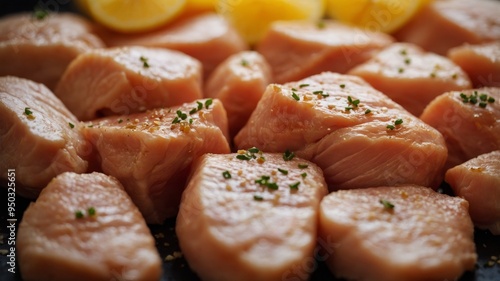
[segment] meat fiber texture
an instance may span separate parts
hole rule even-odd
[[[479,228],[484,229],[489,229],[494,235],[500,235],[500,150],[483,154],[464,163],[450,169],[446,172],[445,181],[449,184],[456,195],[465,199],[469,202],[469,213],[475,225]]]
[[[17,238],[17,253],[22,278],[26,281],[86,281],[90,280],[97,281],[122,280],[149,281],[159,280],[162,270],[160,257],[155,246],[155,241],[142,216],[121,185],[115,178],[100,173],[82,174],[66,172],[53,179],[42,192],[37,200],[27,208],[20,223]]]
[[[135,46],[156,47],[180,51],[195,58],[201,62],[203,66],[203,75],[206,79],[220,63],[232,55],[249,49],[249,47],[235,29],[228,22],[218,15],[214,13],[205,13],[189,17],[184,17],[177,21],[162,28],[150,32],[135,34],[137,35],[115,33],[104,30],[99,33],[108,46],[112,47],[121,46]]]
[[[183,195],[176,225],[176,231],[181,249],[190,266],[203,280],[210,281],[282,280],[295,277],[298,272],[304,275],[309,275],[304,270],[304,264],[312,260],[316,243],[318,211],[320,200],[328,191],[320,168],[311,162],[296,157],[285,162],[281,153],[264,153],[251,150],[228,154],[206,154],[197,160],[187,187]],[[249,157],[242,160],[237,157]]]
[[[433,52],[445,56],[450,49],[465,44],[463,43],[478,44],[500,40],[500,2],[495,0],[440,0],[438,1],[432,1],[423,7],[421,11],[399,30],[394,35],[398,41],[413,43],[420,46],[427,51]]]
[[[25,197],[33,199],[37,197],[41,190],[58,174],[68,171],[79,173],[87,171],[91,152],[90,147],[79,131],[77,119],[45,85],[22,78],[8,76],[0,78],[0,168],[3,172],[1,178],[6,179],[8,169],[16,169],[16,192]]]
[[[358,77],[327,72],[298,81],[282,85],[276,84],[269,85],[261,100],[247,123],[234,139],[237,148],[244,149],[254,146],[266,151],[275,152],[293,151],[299,156],[315,163],[323,169],[326,180],[331,190],[357,188],[401,184],[416,184],[424,186],[436,186],[440,184],[444,173],[442,169],[447,156],[447,150],[443,136],[435,129],[421,121],[383,94],[374,89],[367,83]]]
[[[220,100],[204,99],[174,107],[150,110],[145,112],[123,116],[109,117],[86,123],[82,131],[85,137],[92,145],[98,156],[100,168],[103,172],[115,177],[123,184],[125,189],[139,209],[148,223],[161,224],[168,217],[174,217],[177,213],[179,203],[192,162],[196,158],[206,153],[229,153],[227,118],[225,111]]]
[[[446,162],[445,169],[451,168],[473,158],[485,153],[500,149],[500,88],[484,88],[447,92],[434,99],[426,108],[420,117],[423,121],[437,129],[445,138],[448,151],[448,157]]]
[[[38,19],[29,13],[22,13],[3,17],[0,24],[0,76],[10,75],[28,79],[45,84],[49,89],[53,90],[69,63],[80,54],[93,49],[104,47],[104,43],[93,32],[93,25],[83,17],[68,13],[57,13],[51,14],[42,19]]]
[[[336,276],[350,280],[367,281],[430,281],[457,280],[465,271],[474,269],[477,258],[473,236],[474,228],[468,213],[468,202],[464,199],[441,194],[426,187],[411,185],[370,188],[332,192],[322,200],[320,208],[319,236],[325,243],[326,263]]]
[[[202,98],[202,67],[199,61],[181,52],[163,49],[134,46],[128,47],[93,50],[79,56],[68,66],[57,86],[55,93],[76,117],[85,121],[112,115],[123,115],[140,112],[149,109],[172,106]]]

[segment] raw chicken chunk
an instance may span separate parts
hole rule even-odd
[[[219,100],[206,99],[184,104],[178,107],[158,109],[126,116],[102,118],[87,124],[83,131],[84,135],[93,146],[99,155],[101,168],[104,173],[114,176],[124,185],[125,189],[139,209],[148,223],[160,224],[168,217],[174,217],[177,213],[179,202],[192,161],[205,153],[229,153],[227,122],[226,112]]]
[[[97,281],[122,280],[147,281],[159,280],[161,275],[161,260],[156,248],[154,239],[140,213],[116,179],[99,173],[81,174],[66,172],[54,178],[42,192],[36,202],[28,207],[19,226],[17,241],[17,251],[22,279],[26,281],[86,281],[90,280]]]
[[[42,19],[38,19],[31,14],[24,13],[6,16],[0,19],[0,65],[0,76],[11,75],[29,79],[44,84],[53,91],[56,85],[69,63],[80,54],[93,49],[104,47],[104,43],[92,33],[93,27],[85,18],[74,14],[65,13],[51,14]]]
[[[382,92],[399,104],[415,116],[420,116],[426,105],[436,97],[447,91],[459,90],[473,88],[467,75],[462,69],[447,58],[434,54],[425,52],[420,48],[415,45],[406,43],[396,43],[386,48],[376,55],[370,60],[352,69],[349,74],[356,75],[362,78],[369,83],[376,89]]]
[[[263,153],[253,148],[246,151],[222,155],[207,154],[198,159],[187,187],[183,195],[180,210],[177,218],[176,231],[182,251],[190,266],[203,280],[209,281],[240,280],[238,281],[252,280],[268,281],[296,278],[296,272],[303,272],[304,263],[312,258],[316,242],[317,214],[320,200],[327,192],[321,170],[314,164],[302,159],[288,157],[286,161],[281,153]]]
[[[266,151],[273,152],[293,151],[299,156],[315,163],[323,169],[326,180],[331,190],[409,183],[436,187],[441,181],[444,174],[442,168],[446,160],[447,152],[444,140],[438,131],[424,123],[358,77],[325,72],[299,81],[282,85],[272,84],[268,87],[248,122],[235,137],[236,148],[244,149],[254,146]]]
[[[476,88],[483,87],[500,87],[500,41],[475,45],[466,44],[449,50],[448,56],[451,60],[462,68],[466,72]]]
[[[195,59],[180,52],[163,49],[134,46],[128,47],[93,50],[79,56],[69,65],[56,89],[55,93],[72,112],[81,120],[90,120],[111,115],[124,115],[144,111],[148,109],[178,105],[202,98],[202,68],[200,63]]]
[[[435,0],[424,6],[422,10],[408,23],[394,35],[398,41],[410,42],[416,44],[429,51],[445,56],[449,49],[467,43],[476,44],[500,40],[500,2],[495,0]]]
[[[127,34],[127,35],[104,32],[102,36],[108,46],[139,46],[158,47],[181,51],[197,59],[202,63],[204,77],[208,77],[215,67],[231,55],[247,50],[249,48],[243,39],[237,32],[228,22],[218,15],[214,13],[205,13],[196,16],[184,18],[161,29],[155,31],[133,35]]]
[[[439,96],[428,105],[421,116],[422,120],[435,128],[444,136],[448,150],[448,158],[445,167],[446,170],[473,158],[485,153],[500,149],[500,89],[495,87],[470,90],[448,92]]]
[[[257,46],[257,50],[262,54],[272,67],[274,80],[278,83],[283,83],[297,80],[326,71],[345,73],[355,66],[367,60],[375,53],[393,42],[393,38],[386,34],[367,31],[348,26],[330,20],[326,20],[318,24],[302,21],[284,21],[274,23],[261,41]]]
[[[91,154],[90,147],[82,136],[78,126],[78,120],[65,107],[46,86],[23,78],[6,76],[0,78],[0,170],[4,171],[1,178],[6,179],[7,169],[15,169],[17,175],[16,180],[17,185],[16,192],[22,196],[34,199],[53,177],[61,173],[68,171],[79,173],[86,172],[89,164],[87,160]]]
[[[336,276],[350,280],[383,281],[428,281],[457,280],[465,271],[474,269],[477,257],[473,237],[474,228],[468,213],[468,204],[466,200],[438,193],[426,187],[406,185],[397,187],[381,187],[351,190],[344,190],[331,193],[322,200],[320,208],[320,238],[326,242],[328,257],[326,263]]]
[[[445,180],[449,183],[455,194],[465,199],[469,202],[469,212],[474,223],[478,228],[489,229],[494,235],[500,235],[500,149],[489,153],[483,154],[451,169],[446,172]]]
[[[207,81],[205,88],[205,96],[211,98],[218,98],[223,104],[228,116],[229,132],[232,137],[244,126],[263,94],[268,84],[272,83],[271,71],[270,67],[266,60],[258,53],[253,51],[246,51],[232,56],[218,66]]]

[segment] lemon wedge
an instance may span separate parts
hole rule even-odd
[[[249,44],[255,44],[261,39],[273,21],[284,20],[307,20],[316,21],[322,18],[324,14],[324,0],[230,0],[219,0],[216,6],[216,11],[227,19],[238,31]]]
[[[342,22],[350,24],[373,31],[379,31],[387,33],[392,33],[399,29],[413,17],[420,9],[423,5],[428,3],[430,0],[326,0],[326,15]]]
[[[145,31],[159,27],[167,23],[175,18],[182,11],[186,4],[186,0],[85,0],[83,5],[91,16],[98,22],[107,27],[114,30],[127,33]]]

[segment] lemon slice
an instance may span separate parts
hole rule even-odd
[[[174,19],[182,10],[186,4],[186,0],[87,0],[85,4],[89,14],[98,22],[111,29],[118,31],[127,33],[132,32],[146,31],[161,26]]]
[[[414,16],[420,9],[423,5],[429,2],[429,0],[327,0],[326,6],[326,14],[330,17],[338,20],[342,22],[350,24],[373,31],[379,31],[389,33],[394,32],[400,28]]]
[[[186,10],[199,11],[214,11],[216,6],[217,0],[187,0],[186,9]]]
[[[284,20],[309,20],[316,21],[322,18],[324,14],[324,0],[230,0],[219,0],[216,6],[217,12],[226,18],[239,32],[249,44],[254,44],[261,39],[273,21]]]

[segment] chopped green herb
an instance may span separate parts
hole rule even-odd
[[[145,68],[149,68],[150,66],[148,62],[148,58],[147,58],[143,56],[142,57],[141,55],[140,60],[143,64],[144,69]]]
[[[349,107],[345,107],[345,110],[349,112],[349,111],[353,109],[353,107],[347,106]]]
[[[433,71],[430,75],[431,78],[435,78],[436,77],[436,73],[434,72]]]
[[[257,158],[255,154],[260,152],[259,148],[253,147],[243,153],[239,153],[236,157],[237,159],[242,160],[247,160],[247,161],[252,159],[256,159]],[[264,157],[260,157],[263,158],[260,160],[264,159]]]
[[[286,150],[283,154],[283,158],[285,161],[289,161],[293,159],[295,156],[294,152],[288,151],[290,150]]]
[[[262,177],[256,180],[255,179],[255,183],[259,184],[259,185],[267,187],[267,188],[275,190],[278,189],[278,185],[276,183],[268,181],[270,180],[270,176],[263,175],[265,176],[260,176]]]
[[[300,184],[299,180],[298,182],[297,182],[293,184],[291,184],[289,185],[290,189],[292,189],[297,190]]]
[[[203,103],[199,101],[197,101],[197,105],[198,105],[197,109],[198,111],[203,109]]]
[[[172,124],[176,124],[181,122],[181,119],[179,117],[175,117],[172,122]]]
[[[348,96],[348,102],[349,104],[355,106],[353,107],[358,107],[358,106],[360,102],[360,100],[359,99],[353,100],[354,99],[350,96]]]
[[[496,101],[493,97],[489,97],[488,95],[484,93],[479,95],[477,91],[474,91],[473,94],[467,95],[463,93],[460,93],[460,99],[461,97],[463,103],[465,104],[469,103],[474,105],[478,103],[479,101],[479,104],[478,104],[481,108],[485,108],[486,107],[488,103],[492,103]]]
[[[340,84],[340,88],[344,89],[345,88],[345,84]]]
[[[34,18],[36,18],[38,20],[42,20],[46,18],[49,14],[49,11],[40,7],[36,7],[33,13]]]
[[[278,189],[278,185],[276,183],[272,182],[271,182],[266,185],[269,189],[277,190]]]
[[[24,114],[27,115],[31,115],[34,113],[29,109],[31,108],[27,107],[24,109]]]
[[[411,59],[410,58],[406,58],[404,62],[405,62],[405,64],[409,65],[411,63]]]
[[[91,124],[86,127],[90,128],[94,128],[92,127],[95,125]]]
[[[292,98],[293,98],[297,101],[301,100],[300,99],[300,97],[294,92],[292,92]]]
[[[308,168],[308,164],[299,163],[298,166],[301,170],[302,169]]]
[[[389,201],[384,199],[380,199],[379,202],[381,204],[385,207],[383,208],[390,209],[394,209],[395,206]]]
[[[213,101],[213,99],[207,99],[205,102],[205,108],[208,109],[209,109],[209,106],[212,105]]]
[[[297,91],[297,89],[295,88],[291,88],[292,91]]]
[[[72,129],[76,126],[70,122],[68,122],[69,127]]]
[[[188,119],[187,118],[187,114],[183,113],[181,110],[177,110],[176,113],[178,117],[182,120]]]
[[[225,179],[230,179],[232,177],[229,171],[228,172],[227,170],[223,172],[222,175]]]
[[[257,148],[255,147],[251,147],[253,148],[248,149],[248,152],[252,153],[256,154],[254,153],[258,153],[261,151]]]
[[[78,219],[80,219],[84,217],[84,213],[80,210],[77,210],[75,213],[75,217]]]
[[[398,73],[403,73],[404,71],[404,69],[402,68],[398,68]]]
[[[262,201],[264,198],[262,196],[258,195],[255,195],[253,196],[254,200],[258,201]]]
[[[400,52],[401,55],[407,55],[407,50],[406,49],[402,49]]]
[[[458,75],[457,74],[453,74],[452,77],[452,79],[457,79],[458,77]]]
[[[243,59],[241,61],[241,65],[245,67],[246,67],[250,64],[249,63],[247,60]]]
[[[247,154],[239,154],[235,157],[240,160],[247,160],[247,161],[252,159],[252,157]]]
[[[323,94],[323,91],[321,90],[317,91],[313,91],[313,94],[318,95],[319,94]]]
[[[199,110],[196,108],[194,108],[190,110],[189,113],[191,115],[197,112]]]
[[[29,120],[31,120],[35,119],[35,117],[29,107],[25,107],[24,111],[24,115],[26,115]]]
[[[92,217],[96,215],[96,211],[94,207],[89,207],[87,211],[89,217]]]
[[[365,114],[370,114],[371,112],[371,110],[370,109],[366,109],[364,113]]]
[[[308,84],[300,84],[299,87],[300,88],[308,87],[310,85]]]
[[[392,123],[394,124],[389,124],[385,127],[390,130],[394,130],[396,127],[397,126],[401,125],[403,122],[403,120],[401,119],[397,119]]]
[[[304,178],[307,176],[307,172],[306,174],[305,172],[301,174],[301,177]]]
[[[278,171],[283,174],[286,175],[288,175],[288,170],[283,169],[279,168],[278,167]]]
[[[119,119],[118,122],[118,123],[122,123],[123,121],[123,119]]]

